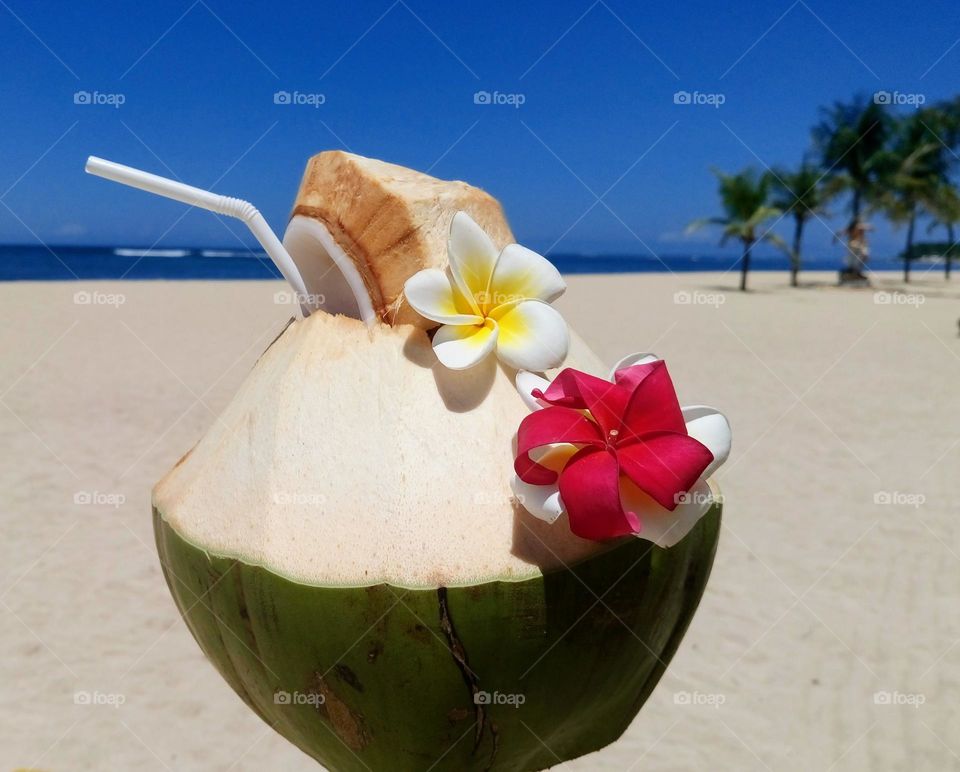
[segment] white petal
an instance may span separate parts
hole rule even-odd
[[[730,453],[732,438],[731,428],[725,416],[716,410],[706,406],[698,405],[681,408],[686,427],[689,435],[703,444],[710,450],[714,458],[701,477],[706,480],[724,463]]]
[[[608,379],[612,381],[616,372],[621,369],[631,366],[641,364],[647,364],[654,361],[658,361],[659,357],[651,353],[640,352],[628,355],[624,357],[615,364],[611,370]]]
[[[549,405],[547,403],[534,397],[532,393],[536,388],[543,392],[550,386],[550,381],[543,377],[534,373],[524,370],[518,370],[515,380],[515,384],[522,399],[526,406],[532,411],[539,410]]]
[[[461,211],[456,213],[452,220],[448,243],[448,257],[453,276],[462,293],[476,306],[478,297],[486,293],[494,267],[498,257],[498,251],[490,238],[476,222],[467,214]]]
[[[493,308],[504,303],[516,302],[526,298],[539,299],[550,303],[565,291],[566,285],[559,272],[553,264],[541,255],[518,244],[510,244],[500,253],[490,281],[490,290],[487,307]]]
[[[440,362],[449,369],[460,370],[472,367],[484,359],[496,346],[498,335],[497,325],[489,320],[485,326],[469,325],[445,325],[436,332],[433,341],[433,348]]]
[[[548,304],[538,300],[526,300],[515,305],[498,309],[495,317],[501,329],[497,345],[497,356],[510,367],[535,371],[543,371],[558,366],[566,357],[569,346],[569,331],[562,315]]]
[[[480,324],[483,318],[457,307],[454,292],[447,275],[439,269],[425,269],[410,277],[404,285],[404,293],[409,303],[421,316],[442,324]]]
[[[641,520],[641,529],[637,536],[654,543],[661,547],[671,547],[680,541],[696,524],[715,502],[713,493],[708,483],[701,478],[683,498],[680,503],[672,512],[661,506],[646,494],[628,481],[621,483],[621,499],[625,510],[634,512]]]
[[[549,523],[555,522],[564,511],[557,484],[549,485],[536,485],[528,484],[515,475],[511,481],[511,487],[519,503],[529,512],[536,517]]]

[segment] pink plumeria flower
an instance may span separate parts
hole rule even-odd
[[[555,421],[540,421],[525,428],[512,487],[517,498],[530,513],[550,523],[567,513],[572,531],[585,538],[606,539],[633,533],[662,547],[671,547],[685,536],[719,498],[706,480],[727,460],[732,442],[729,421],[714,408],[698,405],[680,408],[662,361],[652,354],[634,354],[616,363],[607,381],[568,370],[552,382],[532,372],[520,371],[515,382],[523,400],[532,411],[556,411]],[[565,487],[574,500],[567,507],[560,491]],[[562,410],[571,413],[568,422],[560,421]],[[623,437],[624,421],[633,436]]]

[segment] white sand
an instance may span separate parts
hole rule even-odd
[[[569,770],[816,769],[960,769],[958,689],[960,674],[960,538],[957,534],[960,403],[960,290],[931,275],[914,285],[925,302],[876,303],[874,292],[786,288],[784,275],[756,275],[750,295],[736,294],[734,275],[575,277],[559,306],[598,354],[608,362],[634,349],[653,349],[668,360],[682,403],[701,402],[725,409],[734,427],[734,452],[718,478],[726,496],[725,530],[708,594],[669,672],[623,740],[599,754],[564,766]],[[0,769],[87,770],[311,770],[316,765],[255,718],[204,660],[168,596],[153,547],[149,511],[149,489],[213,422],[257,357],[287,319],[288,309],[272,302],[279,283],[158,283],[0,284],[0,512],[3,538],[0,544]],[[123,294],[123,306],[73,303],[77,291]],[[94,701],[125,701],[121,706],[75,704],[76,692],[92,693]],[[876,692],[893,695],[889,705],[875,703]]]

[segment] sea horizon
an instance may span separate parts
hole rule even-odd
[[[121,245],[112,246],[0,244],[0,281],[129,280],[259,280],[282,277],[265,252],[254,249],[218,246],[191,246],[157,247]],[[559,252],[546,255],[563,274],[579,274],[724,272],[739,269],[740,255],[717,255],[690,253],[636,254],[611,252],[591,254]],[[761,255],[751,257],[751,271],[789,271],[789,260],[783,255]],[[832,271],[841,269],[842,257],[835,255],[812,255],[803,261],[804,271]],[[873,258],[868,265],[871,271],[900,271],[904,267],[901,258]],[[925,264],[936,261],[919,260],[915,263]]]

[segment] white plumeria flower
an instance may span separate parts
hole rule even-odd
[[[726,417],[712,407],[695,405],[681,408],[688,435],[707,447],[714,457],[692,488],[679,499],[679,503],[673,511],[668,510],[632,484],[621,484],[621,498],[624,509],[635,513],[641,522],[641,529],[636,535],[661,547],[670,547],[681,541],[719,498],[706,480],[727,460],[731,447],[731,429]],[[558,482],[551,485],[537,485],[526,483],[515,475],[510,484],[516,497],[531,514],[549,523],[555,522],[565,511]],[[519,371],[516,377],[516,385],[525,404],[533,411],[549,407],[548,403],[533,396],[534,391],[545,393],[551,382],[534,372]],[[555,445],[548,449],[538,461],[549,467],[561,467],[577,449],[573,446]],[[657,361],[658,356],[639,352],[623,358],[611,369],[608,379],[612,380],[619,369]]]
[[[566,285],[557,269],[545,257],[517,244],[508,245],[499,253],[490,238],[470,216],[458,211],[452,221],[448,244],[449,270],[425,269],[408,279],[404,288],[407,300],[420,315],[441,325],[433,340],[433,348],[442,365],[455,370],[473,367],[494,350],[502,362],[513,368],[542,371],[558,366],[566,357],[569,344],[569,332],[563,317],[549,304],[565,291]]]

